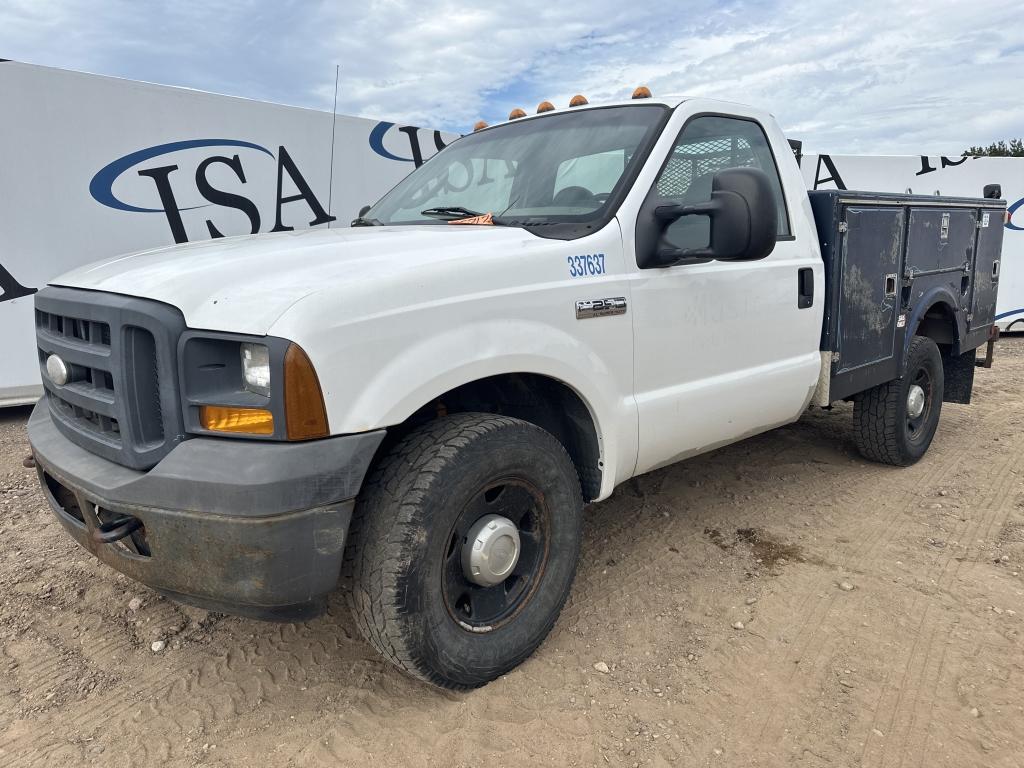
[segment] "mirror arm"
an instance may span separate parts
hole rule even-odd
[[[670,247],[660,247],[657,252],[658,266],[667,267],[685,264],[700,264],[707,263],[714,260],[714,255],[710,249],[682,249]]]
[[[690,204],[678,204],[658,206],[654,210],[654,216],[661,224],[666,225],[684,216],[693,215],[704,215],[715,216],[721,208],[721,204],[719,200],[714,199],[709,201]]]

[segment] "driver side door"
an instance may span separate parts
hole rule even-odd
[[[773,252],[756,261],[714,261],[639,269],[632,288],[634,311],[634,378],[639,421],[640,447],[636,472],[641,473],[794,420],[806,405],[818,379],[821,311],[800,306],[797,273],[802,269],[816,270],[820,295],[822,270],[816,247],[809,247],[809,232],[796,233],[777,163],[763,125],[756,118],[737,115],[695,114],[684,122],[637,217],[636,243],[638,251],[661,244],[686,249],[707,248],[710,230],[707,216],[685,216],[663,229],[650,212],[659,205],[710,201],[713,175],[726,168],[753,167],[766,172],[774,192],[779,233]]]

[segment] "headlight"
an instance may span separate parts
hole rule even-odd
[[[226,333],[190,330],[184,333],[180,342],[179,367],[186,432],[292,441],[322,438],[330,434],[324,399],[317,374],[303,349],[289,340],[271,336],[249,337]]]
[[[254,393],[269,397],[271,380],[269,348],[265,345],[253,343],[241,343],[240,350],[243,376],[245,389]]]

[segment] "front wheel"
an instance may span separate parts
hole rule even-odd
[[[562,445],[548,432],[521,420],[489,414],[459,414],[436,420],[412,432],[394,447],[370,475],[358,501],[346,559],[351,612],[366,639],[389,660],[412,675],[439,686],[456,689],[476,688],[511,670],[527,658],[549,633],[568,595],[575,573],[581,537],[582,495],[576,470]]]
[[[905,360],[904,375],[900,378],[875,387],[858,395],[854,402],[854,436],[857,447],[864,457],[874,461],[899,466],[908,466],[919,460],[927,450],[937,429],[943,397],[943,369],[941,355],[935,342],[927,337],[915,336],[911,342]]]

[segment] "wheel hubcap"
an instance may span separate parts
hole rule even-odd
[[[488,587],[502,583],[513,570],[518,561],[520,552],[520,539],[517,527],[510,519],[492,513],[480,519],[470,530],[463,548],[462,559],[464,573],[467,579],[477,585]]]
[[[464,629],[473,632],[488,632],[511,620],[530,602],[540,582],[548,556],[551,513],[543,493],[524,478],[505,477],[490,481],[465,502],[447,538],[441,583],[445,605],[453,620]]]
[[[912,384],[909,389],[907,400],[907,410],[908,416],[912,419],[916,419],[920,417],[925,408],[926,399],[924,390],[919,384]]]

